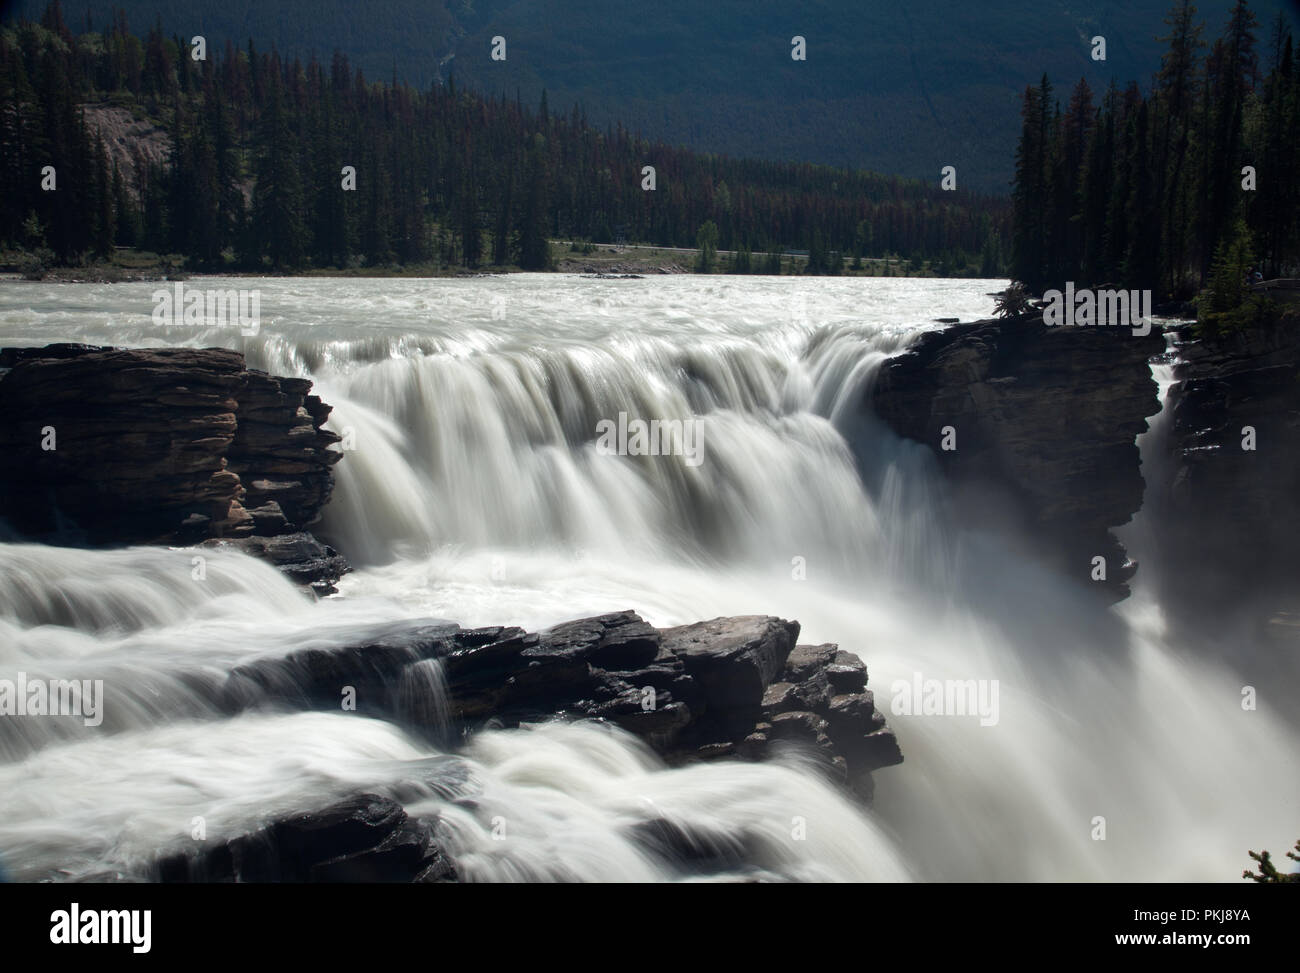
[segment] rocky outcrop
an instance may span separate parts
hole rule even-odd
[[[937,462],[953,484],[960,517],[984,525],[992,517],[1002,517],[1029,536],[1043,557],[1071,576],[1090,582],[1094,556],[1106,558],[1106,580],[1098,584],[1111,602],[1126,597],[1134,566],[1110,529],[1127,522],[1142,503],[1144,485],[1135,438],[1160,407],[1148,360],[1164,351],[1159,333],[1136,338],[1129,329],[1105,327],[1047,327],[1039,314],[1015,319],[985,320],[925,334],[907,352],[884,363],[870,393],[870,409],[901,436],[932,446]],[[942,449],[948,426],[953,449]]]
[[[538,634],[502,627],[463,629],[448,623],[413,624],[358,645],[329,649],[308,648],[283,658],[256,662],[231,672],[218,701],[229,713],[266,705],[338,710],[344,687],[352,687],[358,713],[392,720],[447,744],[480,726],[511,726],[553,718],[606,720],[638,736],[669,761],[727,758],[764,759],[788,747],[800,747],[815,755],[830,774],[865,798],[871,796],[871,772],[903,760],[893,733],[875,707],[862,662],[833,645],[798,646],[799,624],[766,616],[728,617],[659,631],[629,611],[569,622]]]
[[[872,795],[872,771],[903,761],[896,739],[875,707],[863,662],[834,645],[798,645],[799,623],[766,616],[733,617],[658,630],[628,611],[568,622],[536,634],[505,627],[465,629],[448,622],[407,623],[352,646],[306,649],[284,658],[257,661],[231,673],[213,701],[231,713],[257,707],[338,709],[342,694],[351,694],[358,715],[391,720],[450,747],[480,727],[507,728],[547,719],[596,720],[612,723],[640,737],[671,764],[722,759],[765,760],[794,747],[811,756],[828,775],[865,800]],[[439,845],[439,821],[411,819],[391,798],[361,793],[320,810],[283,817],[252,833],[214,845],[170,853],[155,863],[150,878],[166,882],[456,882],[455,868]],[[758,857],[743,836],[657,818],[630,825],[632,836],[649,854],[688,875],[737,871]],[[426,779],[427,788],[448,796],[460,793],[465,766],[450,755]]]
[[[0,503],[11,526],[24,535],[95,544],[138,543],[195,543],[212,537],[232,540],[279,563],[293,563],[297,580],[325,584],[344,567],[335,551],[308,552],[315,540],[306,534],[294,545],[278,538],[298,534],[318,519],[334,485],[332,468],[342,455],[329,448],[340,437],[323,427],[331,408],[311,393],[309,379],[275,377],[246,367],[242,354],[226,349],[118,349],[68,344],[0,351]]]
[[[1300,529],[1300,319],[1293,313],[1226,334],[1198,338],[1191,327],[1182,329],[1176,349],[1180,361],[1166,407],[1171,411],[1168,442],[1171,471],[1159,533],[1164,561],[1180,567],[1163,594],[1196,624],[1231,623],[1236,609],[1257,615],[1261,606],[1269,613],[1282,604],[1297,608],[1295,592],[1300,584],[1300,559],[1294,550]]]

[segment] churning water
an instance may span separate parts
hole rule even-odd
[[[1300,785],[1290,773],[1300,739],[1264,685],[1258,711],[1241,710],[1242,677],[1168,643],[1160,606],[1140,580],[1132,600],[1101,619],[1080,591],[978,524],[953,522],[927,448],[899,440],[872,418],[865,396],[878,366],[941,316],[968,320],[990,314],[995,281],[661,277],[635,281],[519,274],[476,280],[241,279],[228,285],[261,290],[260,330],[155,326],[151,285],[6,284],[0,290],[0,344],[220,345],[242,349],[252,366],[314,379],[347,449],[320,533],[354,562],[339,595],[312,605],[271,568],[237,554],[210,555],[206,581],[194,581],[188,552],[144,549],[86,552],[15,543],[0,544],[0,677],[104,679],[104,722],[4,717],[0,729],[0,859],[16,878],[137,876],[158,851],[187,843],[198,817],[213,839],[362,787],[394,795],[414,813],[439,815],[460,874],[478,880],[677,878],[632,837],[638,824],[668,817],[725,847],[742,845],[757,874],[788,879],[1117,880],[1236,879],[1248,848],[1290,846]],[[875,807],[863,812],[799,764],[719,764],[670,770],[628,736],[601,727],[555,725],[482,733],[449,755],[391,724],[346,713],[221,712],[213,697],[233,667],[310,646],[346,645],[416,618],[535,627],[628,607],[658,626],[751,612],[798,619],[806,642],[836,641],[865,660],[878,703],[898,733],[906,763],[878,772]],[[890,714],[891,685],[920,679],[997,681],[998,717]],[[692,423],[699,455],[610,455],[598,445],[598,424],[620,416]],[[405,705],[437,722],[440,672],[417,670],[401,688]],[[1125,536],[1139,560],[1151,527],[1139,517]],[[1141,441],[1151,465],[1163,417]],[[493,819],[507,821],[508,840],[495,840]]]

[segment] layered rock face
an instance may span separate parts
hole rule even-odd
[[[1300,533],[1300,323],[1295,317],[1279,318],[1240,332],[1197,340],[1188,328],[1179,333],[1177,382],[1169,392],[1169,457],[1172,467],[1160,533],[1164,559],[1180,568],[1163,593],[1199,624],[1230,619],[1240,609],[1255,615],[1261,606],[1270,612],[1284,603],[1299,609],[1295,593],[1300,582],[1300,559],[1295,548]]]
[[[872,410],[899,435],[929,445],[955,490],[960,516],[973,524],[1000,518],[1028,534],[1041,555],[1068,575],[1092,583],[1094,557],[1106,558],[1106,579],[1095,583],[1112,603],[1128,595],[1127,581],[1136,570],[1110,529],[1127,522],[1142,504],[1144,485],[1135,438],[1147,428],[1146,419],[1161,409],[1148,361],[1163,351],[1163,339],[1156,333],[1138,338],[1128,329],[1109,327],[1049,327],[1035,314],[1018,319],[980,321],[925,334],[908,352],[885,363],[870,393]],[[950,449],[944,449],[945,427],[951,427]]]
[[[387,719],[449,745],[468,732],[552,719],[608,721],[638,736],[671,764],[729,757],[760,761],[793,747],[812,755],[827,774],[864,799],[872,794],[872,771],[903,761],[896,739],[875,707],[863,662],[833,645],[798,645],[799,623],[764,616],[726,618],[657,630],[630,610],[566,623],[537,634],[504,627],[469,629],[438,622],[400,626],[362,644],[332,649],[306,649],[284,658],[261,660],[235,670],[215,692],[218,704],[231,713],[263,706],[338,710],[343,688],[352,689],[358,716]],[[361,793],[329,807],[274,821],[259,831],[207,848],[170,855],[156,863],[153,877],[167,881],[455,881],[454,869],[438,846],[437,821],[412,821],[392,799]],[[673,821],[638,824],[634,837],[666,862],[698,872],[744,866],[744,849],[739,845],[712,864],[698,860],[701,850],[719,845],[684,833]],[[445,796],[461,793],[460,763],[450,756],[423,785]]]
[[[92,543],[191,543],[214,537],[245,546],[256,536],[253,552],[289,563],[298,556],[300,581],[312,572],[301,566],[304,547],[312,548],[306,560],[327,564],[336,577],[342,560],[306,535],[289,544],[278,538],[297,534],[317,520],[331,493],[338,435],[322,427],[331,409],[310,393],[310,380],[274,377],[246,368],[242,354],[224,349],[118,349],[79,345],[52,345],[44,348],[0,350],[0,503],[10,524],[24,535]]]

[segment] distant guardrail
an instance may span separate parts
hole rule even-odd
[[[1300,302],[1300,278],[1279,278],[1259,282],[1250,285],[1250,291],[1266,293],[1276,300],[1287,302]]]

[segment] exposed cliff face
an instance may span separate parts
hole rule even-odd
[[[342,455],[328,448],[340,438],[322,427],[331,409],[310,393],[310,380],[269,376],[246,368],[242,354],[224,349],[117,349],[78,345],[52,345],[44,348],[0,350],[0,500],[6,520],[23,535],[93,543],[190,543],[216,537],[248,547],[248,539],[294,534],[316,521],[333,488],[332,468]],[[316,544],[315,559],[332,558],[331,569],[343,566],[337,556]],[[252,545],[282,552],[295,546],[282,542]]]
[[[139,199],[138,187],[143,183],[144,170],[150,166],[163,166],[169,162],[172,152],[171,138],[165,130],[149,121],[137,119],[128,109],[104,103],[82,105],[83,116],[90,130],[102,139],[112,164],[117,166],[127,191],[138,203]]]
[[[1164,349],[1159,334],[1136,338],[1128,328],[1047,327],[1039,314],[1018,319],[980,321],[925,334],[908,352],[885,363],[870,393],[872,410],[901,436],[929,445],[953,485],[961,518],[974,524],[1001,517],[1026,530],[1043,556],[1070,576],[1091,583],[1094,556],[1106,558],[1106,579],[1097,583],[1112,602],[1128,596],[1127,581],[1135,569],[1111,529],[1128,521],[1142,504],[1144,485],[1135,438],[1161,406],[1148,361]],[[956,449],[943,450],[944,429],[951,426]]]
[[[1178,381],[1170,390],[1168,408],[1172,410],[1169,444],[1172,471],[1160,533],[1165,560],[1180,567],[1164,595],[1199,622],[1227,621],[1241,609],[1253,615],[1295,602],[1300,580],[1300,442],[1300,319],[1280,317],[1242,332],[1197,340],[1187,328],[1180,333]]]

